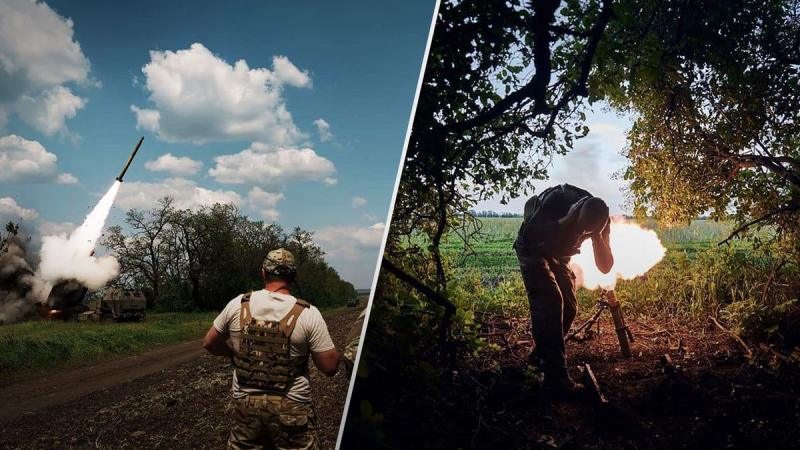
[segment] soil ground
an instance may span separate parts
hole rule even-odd
[[[142,448],[224,448],[228,437],[228,424],[232,409],[230,389],[232,370],[221,358],[211,356],[201,349],[199,341],[177,345],[146,354],[0,387],[0,448],[16,449],[93,448],[137,449]],[[312,365],[311,374],[315,410],[320,424],[319,436],[323,449],[334,449],[349,382],[342,370],[330,379],[322,375]],[[334,342],[341,351],[346,336],[359,311],[354,308],[324,315]]]
[[[779,364],[771,353],[754,349],[755,359],[744,358],[744,350],[734,339],[711,324],[653,320],[628,320],[635,339],[632,359],[622,359],[609,314],[605,312],[601,320],[602,333],[585,340],[568,342],[567,348],[571,376],[578,381],[583,376],[579,365],[589,364],[595,374],[607,403],[586,398],[568,401],[551,397],[541,390],[536,373],[528,368],[526,358],[531,348],[528,319],[495,320],[484,326],[484,335],[501,349],[484,353],[468,367],[462,367],[437,395],[437,405],[423,408],[412,401],[395,407],[403,412],[383,427],[393,448],[482,449],[561,449],[800,448],[800,374],[786,363]],[[436,423],[436,427],[407,427],[409,419],[421,424]],[[666,353],[674,363],[666,368],[661,360]]]

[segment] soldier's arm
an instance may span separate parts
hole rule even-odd
[[[607,274],[613,268],[614,260],[610,247],[610,220],[609,218],[601,232],[592,234],[592,243],[596,266],[602,273]]]
[[[205,336],[203,344],[203,347],[213,355],[227,357],[232,359],[234,355],[234,351],[228,341],[229,337],[229,333],[221,333],[217,331],[213,325],[212,325]]]
[[[324,374],[329,377],[331,377],[335,375],[338,369],[339,355],[338,351],[335,348],[330,350],[317,353],[312,353],[312,359],[316,367]]]
[[[309,343],[309,350],[315,366],[325,375],[331,377],[335,375],[338,369],[339,355],[330,336],[327,326],[321,314],[318,309],[312,306],[306,314],[300,316],[301,320],[309,321],[307,338]]]

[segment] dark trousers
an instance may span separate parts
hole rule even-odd
[[[569,258],[552,258],[535,255],[525,255],[518,252],[517,255],[530,307],[532,335],[536,346],[534,353],[542,362],[544,371],[558,376],[566,374],[566,357],[564,337],[569,330],[577,312],[577,301],[575,291],[575,275],[568,266]]]

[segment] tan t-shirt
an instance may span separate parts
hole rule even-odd
[[[300,313],[295,327],[290,338],[290,355],[295,356],[304,356],[309,354],[325,352],[335,348],[322,315],[316,307],[312,306]],[[279,321],[289,312],[296,302],[296,298],[290,295],[262,290],[252,292],[250,300],[250,310],[253,317],[260,320]],[[214,322],[214,328],[220,333],[229,333],[235,350],[239,350],[241,331],[240,319],[241,295],[230,301]],[[311,402],[310,379],[308,375],[296,376],[288,389],[287,398],[299,402]],[[240,398],[250,394],[260,394],[265,392],[257,388],[239,385],[234,370],[232,389],[234,398]]]

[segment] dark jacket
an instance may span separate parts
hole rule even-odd
[[[582,233],[568,232],[560,227],[558,221],[567,215],[571,207],[582,199],[593,196],[587,191],[569,184],[564,184],[546,189],[538,195],[530,198],[525,204],[524,219],[513,247],[522,255],[536,255],[557,258],[568,257],[578,253],[581,244],[588,236]]]

